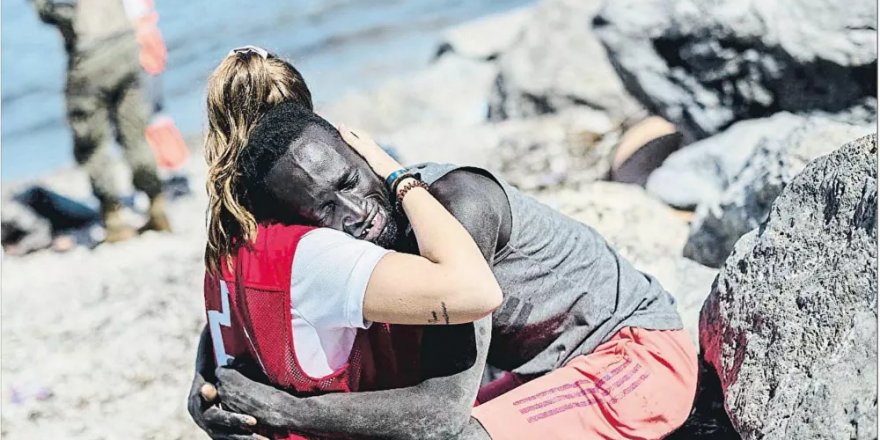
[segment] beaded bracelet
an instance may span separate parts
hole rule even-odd
[[[420,180],[411,180],[402,187],[397,194],[398,203],[402,203],[405,196],[410,190],[416,187],[420,187],[426,190],[429,190],[429,186],[424,182]]]
[[[419,179],[419,176],[409,172],[405,172],[396,177],[395,180],[388,186],[392,194],[396,194],[399,186],[401,182],[405,180],[408,176],[410,178]]]

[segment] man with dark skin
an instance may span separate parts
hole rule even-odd
[[[474,399],[486,362],[516,374],[510,388],[532,379],[525,386],[550,386],[527,398],[557,392],[558,381],[571,381],[571,375],[558,375],[572,362],[596,352],[628,327],[683,335],[672,297],[651,277],[637,271],[620,257],[595,231],[525,196],[484,170],[431,164],[410,168],[429,184],[432,193],[468,231],[490,264],[504,293],[504,301],[492,316],[470,325],[426,327],[422,344],[424,381],[409,388],[298,397],[251,379],[235,369],[219,368],[214,376],[208,332],[203,332],[197,360],[197,370],[189,396],[189,410],[197,424],[214,438],[250,439],[249,428],[256,424],[307,433],[407,439],[457,438],[478,439],[501,438],[493,430],[499,419],[476,413],[506,398],[511,392],[474,410]],[[325,122],[312,125],[300,139],[253,139],[249,142],[282,142],[288,152],[267,171],[266,182],[274,190],[273,208],[285,210],[287,219],[340,230],[360,239],[378,218],[389,219],[373,242],[396,251],[413,252],[418,248],[404,217],[395,212],[387,189],[363,159],[345,144],[359,141],[357,135],[343,128],[342,136]],[[585,424],[559,432],[562,410],[553,410],[555,399],[545,403],[552,410],[512,408],[510,414],[528,413],[528,425],[554,439],[577,433],[599,433]],[[600,390],[608,395],[624,391],[601,405],[614,405],[642,383],[623,374],[623,354],[606,368],[595,372],[595,387],[614,377],[616,384]],[[673,391],[684,396],[686,410],[675,406],[676,413],[661,413],[667,408],[649,408],[636,415],[646,420],[669,420],[668,433],[686,419],[695,386],[695,353],[692,375]],[[643,362],[652,375],[650,381],[673,382],[680,377]],[[584,412],[601,410],[588,398],[574,403]],[[219,400],[203,398],[214,389],[205,380],[218,381]],[[558,399],[584,399],[579,395],[550,396]],[[443,317],[426,316],[426,322]]]

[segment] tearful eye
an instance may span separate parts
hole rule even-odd
[[[356,172],[347,178],[341,188],[344,191],[349,191],[355,189],[359,181],[359,176]]]

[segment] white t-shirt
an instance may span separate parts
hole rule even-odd
[[[291,309],[294,350],[300,365],[307,374],[313,377],[322,377],[330,374],[348,361],[358,328],[367,329],[370,324],[363,318],[363,302],[366,288],[373,270],[381,258],[389,251],[370,242],[357,239],[340,231],[327,228],[319,228],[306,233],[299,242],[292,267],[291,286]]]

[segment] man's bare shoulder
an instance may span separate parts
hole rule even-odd
[[[476,168],[461,168],[452,171],[440,178],[431,185],[431,192],[470,233],[487,258],[507,244],[512,223],[510,203],[504,190],[499,182],[486,171]]]
[[[509,203],[506,195],[500,184],[486,171],[476,168],[460,168],[450,172],[439,179],[431,185],[431,193],[451,211],[459,207],[478,208],[485,210],[509,210]]]

